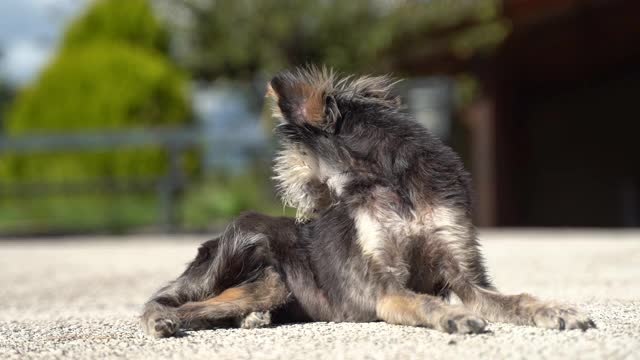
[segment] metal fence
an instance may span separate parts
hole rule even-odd
[[[184,155],[187,150],[211,144],[224,148],[229,144],[237,143],[239,139],[227,137],[223,138],[204,134],[197,127],[166,130],[139,130],[123,132],[65,134],[55,135],[34,135],[19,137],[0,137],[0,158],[4,153],[19,154],[31,154],[55,151],[81,152],[155,146],[167,152],[169,165],[165,174],[157,178],[134,178],[118,183],[105,179],[89,182],[60,184],[54,185],[45,182],[39,183],[27,183],[6,185],[0,182],[0,195],[10,194],[21,196],[44,196],[52,194],[79,194],[99,189],[115,193],[122,193],[142,191],[148,191],[150,187],[155,187],[159,201],[159,223],[166,232],[174,232],[180,229],[180,222],[177,209],[178,195],[185,186],[188,180],[184,172],[183,161]]]

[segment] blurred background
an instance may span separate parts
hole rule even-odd
[[[4,0],[0,2],[0,236],[182,232],[213,232],[242,211],[250,209],[275,215],[294,214],[280,204],[273,191],[270,168],[275,147],[271,121],[263,103],[266,82],[279,70],[306,63],[324,64],[345,73],[370,74],[390,73],[404,79],[398,89],[408,111],[461,154],[474,176],[476,195],[476,223],[485,227],[640,227],[640,153],[636,147],[640,77],[640,2],[631,0],[106,0]]]

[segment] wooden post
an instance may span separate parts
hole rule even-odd
[[[495,127],[495,110],[492,99],[483,96],[472,103],[464,113],[465,120],[471,132],[471,139],[470,144],[473,182],[474,186],[474,218],[476,225],[482,227],[492,227],[497,225],[497,197],[496,180]]]

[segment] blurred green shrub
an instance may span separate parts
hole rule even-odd
[[[190,188],[184,198],[182,212],[185,229],[198,231],[210,229],[218,230],[234,217],[244,211],[251,210],[274,216],[294,216],[296,212],[289,208],[285,208],[276,197],[269,179],[269,169],[262,169],[258,166],[245,173],[233,175],[226,175],[222,173],[208,178],[199,185]]]
[[[167,34],[156,19],[146,0],[99,0],[92,3],[87,12],[70,25],[59,53],[32,85],[22,90],[8,110],[4,128],[7,137],[34,134],[98,132],[138,128],[180,127],[192,122],[187,75],[174,66],[167,57]],[[151,148],[138,148],[86,153],[3,154],[0,163],[0,181],[5,185],[34,182],[41,183],[63,183],[97,178],[120,181],[125,178],[156,177],[164,174],[167,162],[163,150]],[[2,207],[23,207],[20,218],[44,218],[41,213],[46,210],[51,217],[64,212],[74,200],[56,201],[45,197],[33,200],[27,208],[20,199],[2,199]],[[82,201],[75,207],[75,211],[99,213],[103,207],[104,200]],[[118,208],[117,204],[110,207],[110,214],[126,213],[126,207]],[[110,193],[93,197],[109,197]]]
[[[63,52],[43,73],[36,84],[21,92],[10,110],[5,128],[7,136],[14,136],[38,133],[62,133],[100,131],[133,128],[178,126],[190,120],[190,109],[185,96],[185,77],[161,56],[138,48],[118,44],[98,42]],[[110,178],[160,175],[166,163],[162,151],[151,149],[121,150],[100,153],[52,153],[11,157],[0,165],[0,173],[4,181],[36,181],[58,182],[99,177]]]
[[[91,232],[123,233],[134,229],[144,230],[145,226],[155,225],[158,219],[158,208],[155,194],[138,194],[134,197],[129,194],[116,194],[92,193],[71,196],[55,195],[44,197],[29,197],[17,199],[3,199],[0,203],[0,234],[31,235],[49,235]]]
[[[96,0],[86,13],[70,25],[65,34],[63,42],[63,49],[81,46],[99,41],[115,42],[124,45],[134,46],[165,53],[168,48],[168,34],[165,28],[152,13],[149,5],[148,0]]]

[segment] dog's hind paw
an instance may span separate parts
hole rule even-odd
[[[246,329],[265,327],[271,325],[271,314],[268,310],[264,312],[252,312],[243,318],[239,319],[238,327]]]
[[[536,326],[550,329],[567,330],[579,329],[584,331],[590,328],[596,328],[595,324],[588,316],[569,306],[559,305],[548,305],[537,309],[533,315],[533,321]]]
[[[179,323],[177,319],[165,318],[156,318],[154,319],[149,319],[146,325],[145,329],[147,334],[156,338],[163,338],[170,337],[176,334],[179,327]]]

